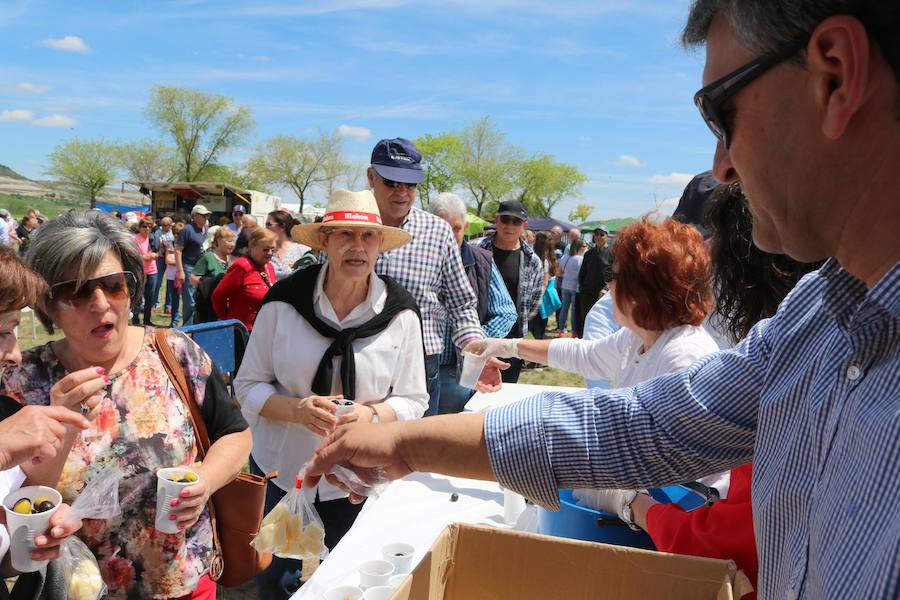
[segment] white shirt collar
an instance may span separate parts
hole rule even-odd
[[[343,320],[339,320],[328,297],[324,292],[323,287],[327,271],[329,267],[327,261],[318,276],[313,294],[314,311],[318,317],[328,322],[333,326],[340,329],[357,326],[369,320],[382,311],[386,303],[387,293],[386,285],[373,271],[369,277],[369,287],[367,297],[348,314]]]

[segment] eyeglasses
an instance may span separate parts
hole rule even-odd
[[[133,273],[129,271],[123,271],[89,279],[83,281],[80,286],[78,280],[69,280],[58,283],[51,286],[48,293],[49,298],[65,309],[83,306],[93,296],[96,289],[101,288],[108,300],[122,300],[130,296],[130,288],[136,285],[136,279]]]
[[[143,224],[139,226],[142,229],[150,229],[152,228],[151,225],[147,224]]]
[[[504,224],[518,226],[525,222],[524,220],[513,216],[507,215],[498,216],[499,221]]]
[[[404,188],[410,190],[415,190],[418,184],[414,183],[398,182],[383,177],[379,175],[381,179],[385,186],[395,189],[398,188]]]
[[[808,42],[808,37],[789,45],[780,51],[761,56],[702,88],[694,95],[694,103],[698,108],[702,117],[713,134],[722,142],[726,149],[730,147],[731,137],[722,108],[724,103],[757,78],[779,63],[791,57],[805,47]]]

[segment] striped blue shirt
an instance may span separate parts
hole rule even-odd
[[[643,488],[691,480],[752,461],[754,524],[759,557],[759,598],[864,599],[900,598],[900,262],[870,290],[831,259],[821,270],[802,279],[771,320],[760,322],[736,348],[706,357],[686,369],[628,389],[543,394],[488,412],[484,429],[490,458],[498,482],[550,508],[558,508],[557,489],[584,487]]]

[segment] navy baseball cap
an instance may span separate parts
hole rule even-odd
[[[420,184],[424,178],[421,163],[421,153],[411,141],[403,138],[381,139],[373,149],[371,157],[371,166],[383,179],[412,184]]]
[[[511,201],[499,202],[499,206],[495,216],[512,216],[520,219],[524,221],[528,220],[528,213],[523,203],[513,200]]]

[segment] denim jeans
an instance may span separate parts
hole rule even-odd
[[[474,393],[474,390],[460,386],[458,383],[457,372],[457,366],[454,364],[440,366],[440,393],[439,414],[450,414],[462,412],[465,405]]]
[[[175,289],[174,279],[167,279],[166,284],[166,300],[165,302],[166,306],[170,308],[171,316],[170,327],[176,327],[179,314],[180,304],[180,292]]]
[[[440,376],[440,354],[426,356],[426,380],[429,397],[428,407],[424,416],[431,416],[439,414],[439,409],[441,393]]]
[[[158,291],[158,282],[160,277],[160,273],[155,273],[147,276],[146,277],[143,294],[143,325],[151,325],[152,311],[156,302],[153,295],[154,291]]]
[[[561,304],[559,315],[558,330],[563,332],[566,328],[566,324],[568,320],[569,310],[571,306],[573,309],[573,325],[574,323],[574,302],[576,294],[576,291],[572,290],[562,290],[561,298],[562,306]]]
[[[183,320],[182,324],[185,326],[192,325],[195,305],[194,294],[195,296],[195,289],[190,280],[195,265],[184,265],[184,273],[185,279],[182,285],[181,292],[181,297]]]

